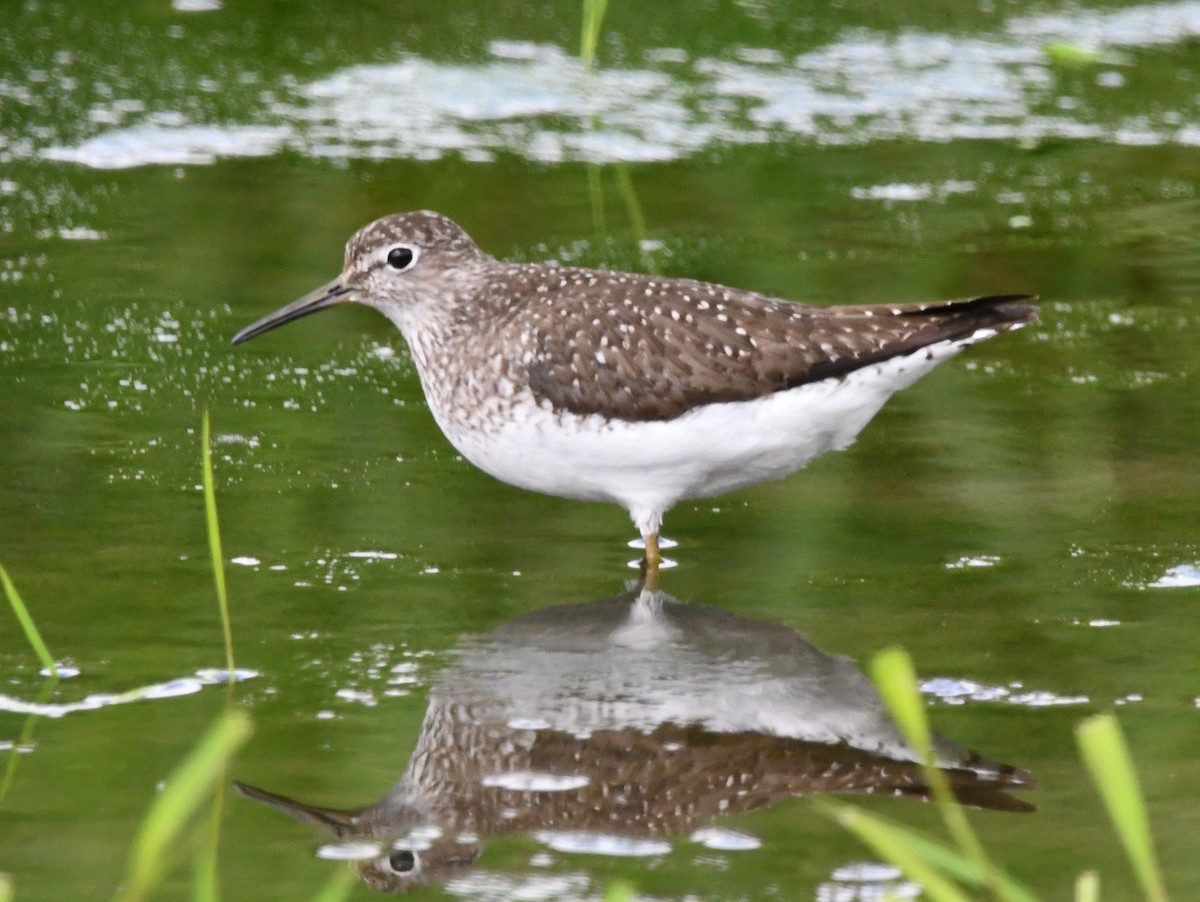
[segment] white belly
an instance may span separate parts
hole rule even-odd
[[[433,413],[452,444],[472,463],[498,479],[523,488],[569,498],[615,502],[626,508],[643,533],[657,531],[662,514],[679,500],[715,495],[788,475],[823,453],[847,447],[894,392],[904,388],[968,344],[988,336],[978,334],[964,341],[939,343],[907,356],[864,367],[845,376],[812,383],[749,401],[706,405],[670,421],[634,422],[561,414],[530,403],[492,429],[476,430],[436,409]]]

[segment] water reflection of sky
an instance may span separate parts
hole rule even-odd
[[[1014,18],[992,34],[957,35],[908,30],[895,34],[853,29],[825,46],[790,59],[773,50],[742,47],[721,58],[695,58],[675,47],[646,53],[640,68],[602,68],[589,72],[575,56],[554,45],[502,40],[491,42],[489,59],[470,64],[442,63],[409,54],[389,64],[354,65],[306,85],[262,85],[258,108],[242,122],[199,122],[172,108],[152,110],[137,98],[119,97],[90,109],[88,135],[76,143],[40,146],[37,140],[10,142],[7,156],[34,156],[106,169],[155,164],[202,164],[224,157],[269,155],[285,150],[322,158],[436,159],[451,154],[482,161],[507,152],[540,162],[672,161],[712,148],[784,139],[819,144],[859,144],[885,140],[1017,139],[1084,138],[1128,144],[1200,144],[1197,99],[1185,92],[1176,103],[1115,118],[1098,103],[1063,93],[1049,48],[1059,42],[1088,55],[1085,84],[1070,80],[1076,91],[1120,92],[1130,65],[1120,52],[1182,44],[1200,35],[1200,3],[1193,0],[1110,10],[1073,10]]]

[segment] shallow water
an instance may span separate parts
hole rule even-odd
[[[0,626],[0,751],[10,749],[10,787],[0,803],[0,872],[11,874],[18,899],[106,898],[120,882],[132,837],[155,788],[223,708],[222,653],[200,494],[200,411],[209,408],[242,702],[257,726],[230,777],[315,806],[354,808],[382,798],[409,764],[427,712],[468,674],[483,684],[546,658],[494,644],[542,610],[617,596],[629,578],[631,526],[620,509],[537,496],[498,484],[458,458],[429,418],[404,344],[381,316],[343,308],[229,349],[236,329],[336,274],[347,235],[382,213],[426,207],[447,212],[496,256],[688,275],[818,303],[902,300],[1028,290],[1043,296],[1040,323],[972,349],[892,400],[854,446],[785,481],[675,508],[665,529],[678,543],[662,587],[673,597],[860,663],[895,643],[912,652],[937,730],[958,745],[1032,773],[1039,788],[1014,793],[1038,812],[974,810],[970,816],[994,857],[1048,896],[1065,897],[1078,871],[1098,867],[1109,899],[1132,895],[1133,882],[1075,752],[1072,726],[1093,712],[1117,710],[1138,763],[1169,884],[1183,892],[1200,878],[1194,855],[1197,601],[1200,597],[1196,389],[1200,235],[1200,4],[1007,4],[951,11],[915,4],[820,13],[790,4],[652,5],[610,12],[595,73],[576,62],[576,11],[452,2],[397,14],[393,4],[310,4],[303,13],[178,1],[89,13],[61,3],[21,6],[0,43],[0,487],[0,554],[57,657],[77,671],[48,690],[16,626]],[[474,898],[597,898],[615,876],[658,898],[845,898],[895,879],[794,787],[762,804],[648,836],[537,825],[475,837],[479,857],[438,892]],[[227,898],[306,898],[335,869],[327,833],[244,799],[227,798],[220,859]],[[566,689],[516,720],[521,735],[573,736],[552,714],[602,711],[651,736],[680,670],[619,671],[637,684],[607,687],[587,665],[588,709]],[[762,654],[717,646],[701,699],[743,686]],[[906,824],[938,830],[937,813],[912,799],[857,797],[853,801]],[[525,767],[492,790],[549,793],[545,771]],[[652,642],[639,660],[650,670],[674,659]],[[161,896],[191,896],[185,867]]]

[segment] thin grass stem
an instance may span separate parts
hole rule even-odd
[[[603,238],[606,228],[601,165],[594,163],[588,163],[586,169],[592,224],[598,242]]]
[[[346,867],[337,871],[331,878],[312,898],[312,902],[342,902],[349,897],[355,885],[355,872]]]
[[[918,754],[935,803],[950,834],[961,851],[985,876],[985,884],[996,898],[1016,902],[1033,898],[1026,890],[1006,875],[989,858],[952,791],[943,771],[937,765],[925,702],[920,692],[911,658],[904,649],[892,648],[880,653],[871,664],[872,676],[895,721],[912,749]]]
[[[882,652],[872,661],[871,669],[873,678],[892,715],[909,745],[917,754],[923,767],[935,802],[951,835],[963,853],[985,869],[987,856],[952,792],[943,772],[937,766],[925,703],[920,693],[911,657],[902,648],[891,648]]]
[[[19,594],[6,569],[0,564],[0,579],[12,610],[23,630],[28,643],[50,675],[55,678],[59,678],[59,672],[53,657],[50,653],[33,619]]]
[[[23,755],[23,749],[27,748],[30,744],[35,726],[42,716],[38,713],[34,712],[27,717],[23,725],[21,733],[11,748],[3,779],[0,783],[0,801],[5,798],[14,780],[18,764]],[[52,674],[43,684],[36,700],[37,706],[44,704],[60,680]]]
[[[223,764],[214,782],[214,792],[208,820],[202,825],[200,841],[197,843],[194,879],[194,894],[195,902],[218,902],[220,896],[218,868],[220,829],[225,795],[226,770]]]
[[[228,709],[200,740],[185,759],[166,780],[163,788],[149,807],[134,842],[124,887],[119,897],[124,902],[139,902],[149,896],[161,881],[186,828],[215,787],[222,781],[228,761],[248,737],[252,729],[249,716],[239,709]]]
[[[614,171],[620,193],[624,202],[634,239],[644,263],[651,272],[656,271],[652,261],[648,258],[642,249],[648,233],[646,221],[627,164],[623,162],[617,162],[614,166]]]
[[[819,802],[818,807],[829,816],[837,820],[869,844],[866,833],[870,833],[873,839],[886,836],[887,848],[902,847],[907,859],[915,858],[933,868],[939,873],[972,887],[983,888],[995,884],[1000,898],[1016,900],[1020,902],[1037,902],[1035,895],[1023,884],[1003,872],[992,872],[981,868],[978,862],[966,857],[958,850],[913,830],[850,806]],[[866,818],[869,823],[865,832],[859,828]],[[900,860],[888,858],[890,862],[904,868]],[[916,873],[908,873],[912,879],[918,880]]]
[[[205,408],[202,426],[202,461],[204,497],[207,529],[217,597],[222,624],[229,687],[235,683],[235,666],[232,633],[216,502],[212,462],[209,413]]]
[[[585,66],[589,68],[593,65],[607,7],[607,0],[582,0],[582,16],[580,57]]]
[[[1099,874],[1095,871],[1084,871],[1077,876],[1075,887],[1074,902],[1100,902],[1100,883]]]
[[[915,851],[910,841],[911,832],[887,823],[853,806],[839,806],[827,805],[827,810],[845,829],[857,836],[885,860],[895,864],[911,879],[920,884],[923,894],[935,902],[970,902],[970,897],[931,863],[928,857]]]

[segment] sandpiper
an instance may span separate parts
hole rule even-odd
[[[520,487],[569,498],[613,502],[625,507],[644,540],[648,584],[655,585],[660,561],[658,534],[664,513],[680,500],[711,496],[788,475],[825,452],[846,448],[888,398],[970,344],[1022,326],[1036,318],[1031,295],[1015,294],[926,303],[814,307],[701,281],[552,265],[502,262],[483,252],[459,225],[437,212],[419,211],[381,217],[350,237],[341,276],[240,331],[231,341],[235,345],[287,322],[342,302],[358,302],[378,309],[398,327],[409,345],[430,410],[449,441],[466,459],[498,479]]]

